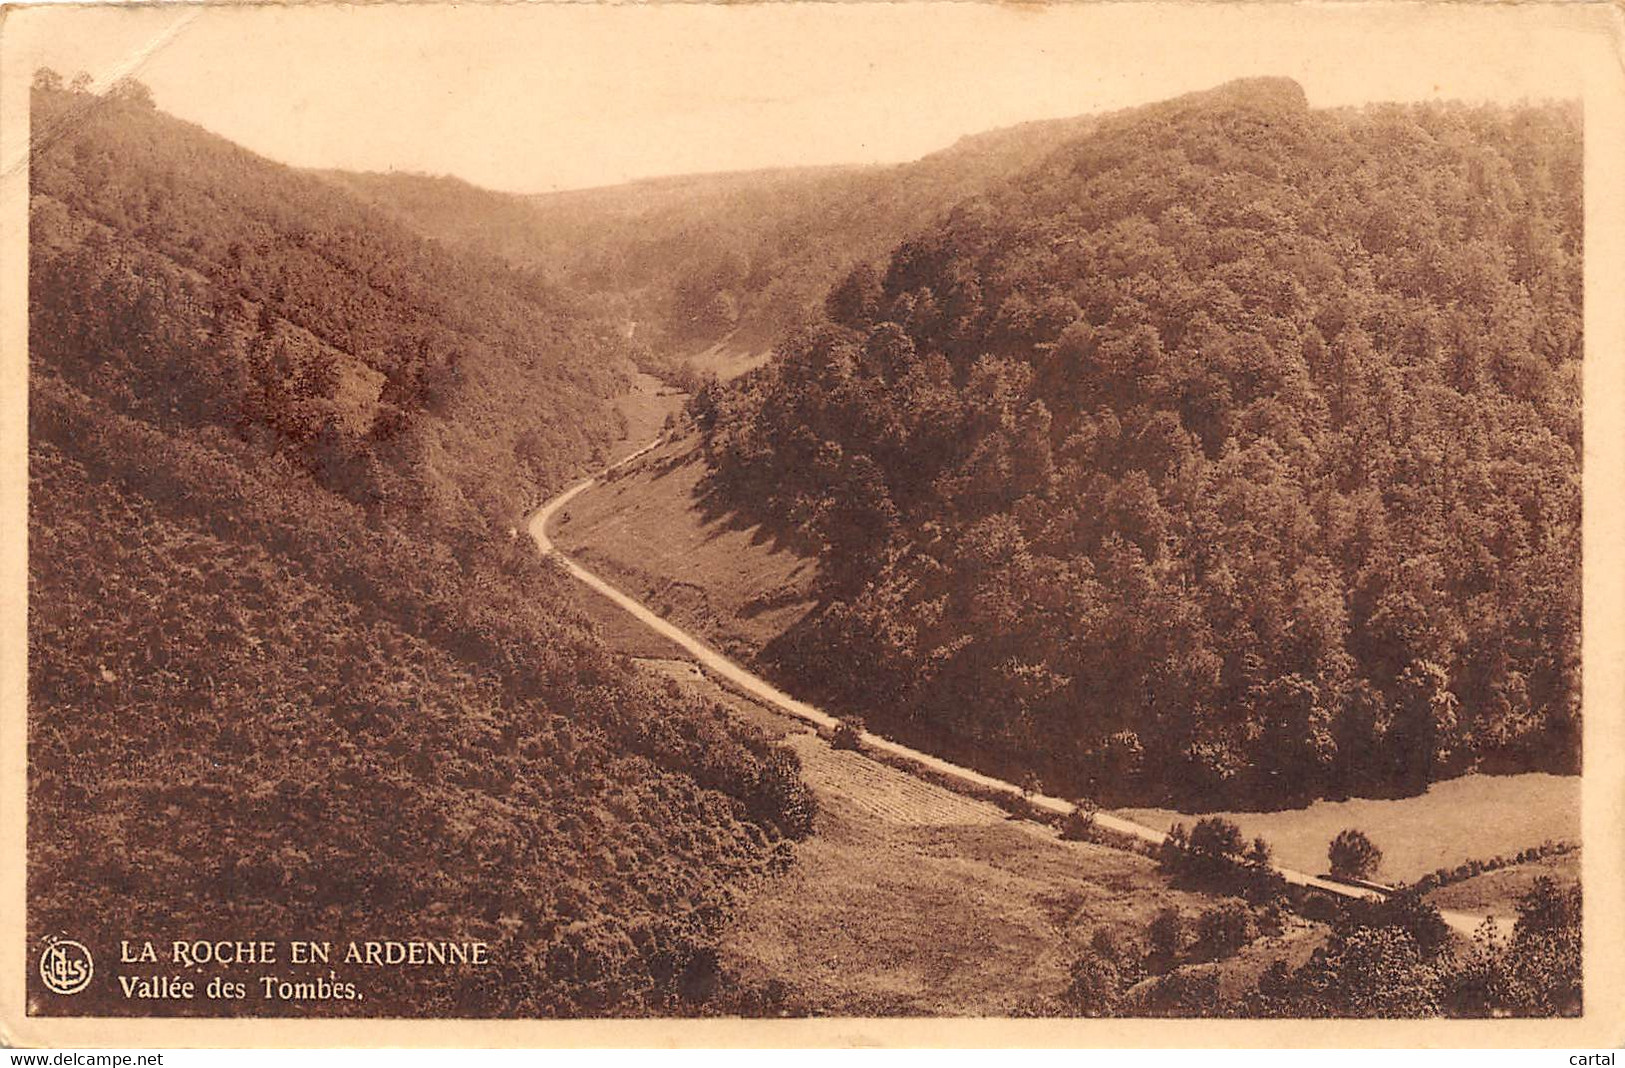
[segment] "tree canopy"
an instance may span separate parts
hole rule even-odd
[[[784,343],[775,362],[695,401],[716,486],[739,508],[810,533],[826,547],[825,607],[773,650],[773,668],[802,687],[941,751],[1011,769],[1031,768],[1068,792],[1197,803],[1284,803],[1334,792],[1406,793],[1467,769],[1575,771],[1579,758],[1581,163],[1580,115],[1574,106],[1381,105],[1317,112],[1290,81],[1251,81],[1117,115],[895,247],[884,264],[856,270],[830,291],[822,320]]]

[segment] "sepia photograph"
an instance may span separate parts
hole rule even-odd
[[[937,1044],[968,1035],[1020,1045],[1355,1043],[1619,1044],[1622,858],[1618,521],[1620,171],[1625,111],[1618,16],[1607,5],[314,3],[11,7],[0,24],[6,561],[4,660],[4,1038],[8,1045],[93,1044],[502,1044]]]

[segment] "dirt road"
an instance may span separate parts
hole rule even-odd
[[[553,554],[572,576],[687,652],[704,670],[743,693],[775,709],[821,728],[834,728],[837,717],[790,696],[744,668],[583,567],[555,547],[546,533],[548,524],[563,506],[597,482],[596,476],[576,484],[543,505],[530,520],[529,529],[542,554]],[[866,731],[861,738],[864,748],[904,758],[952,780],[986,790],[1021,796],[1020,787],[960,766]],[[1337,882],[1288,868],[1274,868],[1289,885],[1314,888],[1340,897],[1370,899],[1383,897],[1378,891]],[[1102,828],[1154,845],[1163,843],[1166,833],[1099,811],[1095,822]],[[1445,910],[1442,917],[1456,931],[1470,938],[1486,917]],[[1026,799],[1035,809],[1064,816],[1073,810],[1071,801],[1035,793]],[[631,462],[658,446],[665,439],[659,438],[613,465],[604,473]]]

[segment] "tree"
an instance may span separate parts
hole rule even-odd
[[[109,89],[107,94],[112,100],[146,109],[154,109],[155,102],[150,88],[144,83],[131,77],[126,76],[115,82]]]
[[[866,328],[876,316],[881,295],[879,278],[871,264],[863,263],[852,269],[829,293],[825,301],[825,310],[828,317],[833,322],[856,329]]]
[[[1344,829],[1329,844],[1328,854],[1332,876],[1344,879],[1364,879],[1370,876],[1381,863],[1382,852],[1362,831],[1355,829]]]
[[[884,545],[898,527],[898,512],[892,500],[882,470],[869,456],[861,454],[844,459],[844,483],[822,511],[820,532],[828,543],[832,578],[836,579],[838,585],[857,584],[867,573],[869,556],[876,547]]]
[[[1397,706],[1389,737],[1394,762],[1400,770],[1398,781],[1410,790],[1422,791],[1438,769],[1450,762],[1457,723],[1459,702],[1449,687],[1447,672],[1437,662],[1418,660],[1407,666],[1397,682]]]
[[[794,840],[804,840],[812,834],[818,809],[817,801],[802,777],[802,764],[795,751],[783,746],[775,746],[763,761],[756,785],[751,795],[749,807],[752,817],[764,822],[772,821],[785,836]]]
[[[1405,888],[1383,898],[1346,900],[1344,904],[1339,926],[1345,929],[1360,927],[1379,928],[1395,928],[1406,932],[1423,956],[1431,960],[1450,944],[1451,930],[1443,919],[1439,909],[1414,888]]]
[[[1189,851],[1195,856],[1214,861],[1231,861],[1240,858],[1245,848],[1244,841],[1240,828],[1235,822],[1218,816],[1209,816],[1198,821],[1191,831]]]
[[[1321,1012],[1358,1017],[1417,1018],[1438,1015],[1441,980],[1437,971],[1424,961],[1409,933],[1397,928],[1359,928],[1335,940],[1328,953],[1310,966],[1310,988]]]
[[[63,87],[63,82],[60,74],[51,68],[47,67],[39,67],[34,73],[32,84],[32,89],[47,91],[60,91]]]
[[[733,505],[774,518],[822,518],[851,497],[850,534],[896,517],[883,551],[854,537],[839,593],[854,619],[908,621],[908,656],[892,654],[901,625],[814,631],[785,669],[816,684],[832,662],[853,663],[853,691],[885,689],[868,707],[896,730],[1022,768],[1040,751],[1053,787],[1129,801],[1198,803],[1219,811],[1302,802],[1336,791],[1392,797],[1493,758],[1497,770],[1573,766],[1578,732],[1578,345],[1580,341],[1578,116],[1560,109],[1404,109],[1363,116],[1297,110],[1258,136],[1252,161],[1235,146],[1236,99],[1195,101],[1076,142],[1071,165],[1038,170],[996,202],[952,213],[892,252],[881,286],[862,268],[829,289],[823,322],[783,346],[776,366],[731,382],[706,439]],[[884,479],[855,478],[847,459],[871,457]],[[1245,192],[1217,179],[1230,166],[1249,175]]]

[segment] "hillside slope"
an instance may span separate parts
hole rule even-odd
[[[564,507],[550,537],[562,550],[640,601],[658,606],[675,621],[742,663],[749,663],[760,649],[801,621],[815,605],[816,559],[703,496],[707,468],[692,436],[663,445],[590,489]],[[620,615],[619,609],[607,607],[606,616]]]
[[[55,253],[39,267],[71,299],[75,281],[132,239],[165,263],[178,299],[143,277],[115,281],[149,320],[163,313],[171,346],[211,345],[214,380],[192,388],[224,405],[243,392],[248,422],[272,432],[282,447],[308,449],[325,434],[410,453],[448,497],[433,503],[495,521],[514,518],[539,495],[596,458],[623,430],[610,401],[625,390],[633,367],[624,341],[565,290],[490,259],[446,248],[309,174],[269,162],[201,129],[159,113],[142,101],[46,91],[37,110],[39,128],[68,130],[36,159],[34,177],[35,242]],[[78,286],[82,306],[63,306],[49,325],[83,348],[109,341],[83,333],[95,320],[96,291]],[[204,403],[183,392],[174,402],[185,412]],[[387,486],[362,489],[387,498]]]
[[[556,278],[593,295],[598,307],[625,323],[655,366],[695,356],[721,341],[748,352],[764,352],[788,329],[815,316],[826,290],[856,264],[878,260],[898,241],[929,224],[955,203],[1027,168],[1097,120],[1082,118],[1033,122],[976,135],[913,163],[892,166],[818,167],[653,179],[612,187],[508,199],[454,180],[402,175],[328,175],[433,236],[551,272]]]
[[[795,758],[703,701],[649,683],[608,653],[572,609],[566,581],[505,528],[529,498],[575,474],[619,434],[608,403],[630,367],[612,336],[560,295],[502,267],[439,249],[320,181],[256,157],[153,110],[138,86],[101,96],[37,89],[34,128],[66,131],[37,141],[32,163],[29,389],[29,940],[69,931],[95,953],[96,983],[70,1000],[29,979],[32,1012],[87,1014],[205,1013],[464,1017],[697,1012],[716,989],[715,945],[745,893],[791,861],[788,839],[807,834],[812,814]],[[151,1004],[120,993],[120,939],[255,938],[411,938],[489,943],[485,968],[336,969],[362,998],[248,999]],[[313,979],[328,969],[284,966],[284,979]]]
[[[779,360],[695,401],[712,468],[712,505],[821,545],[822,607],[777,644],[776,670],[797,691],[858,711],[923,748],[1110,799],[1253,808],[1342,793],[1407,794],[1467,769],[1576,771],[1579,757],[1580,123],[1573,107],[1374,106],[1357,111],[1312,111],[1290,81],[1246,82],[1102,119],[1092,131],[896,248],[884,272],[856,271],[829,293],[826,320],[781,346]]]

